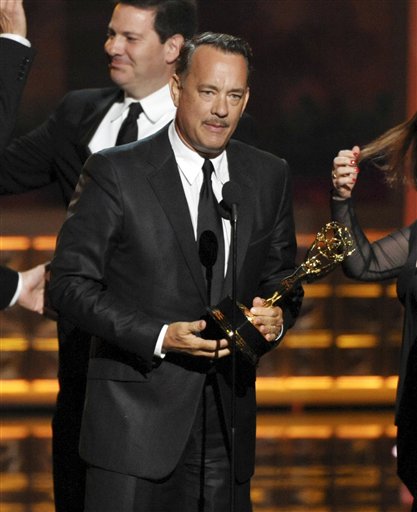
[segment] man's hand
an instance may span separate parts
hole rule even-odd
[[[21,306],[27,309],[35,312],[41,314],[43,313],[44,305],[45,275],[46,274],[45,265],[42,264],[29,270],[20,273],[22,280],[22,289],[19,297],[17,303]]]
[[[23,0],[0,0],[0,33],[9,33],[19,35],[26,38],[27,32],[26,18],[23,6]]]
[[[257,328],[267,341],[272,342],[276,340],[277,336],[281,333],[283,324],[283,313],[281,308],[277,306],[271,307],[265,307],[263,298],[255,297],[250,312],[253,317],[252,321],[253,325]]]
[[[199,320],[192,322],[177,322],[169,325],[163,342],[163,350],[167,352],[172,351],[189,354],[188,355],[205,357],[213,359],[224,357],[230,354],[230,350],[226,339],[216,340],[206,340],[196,335],[205,329],[207,323],[203,320]]]

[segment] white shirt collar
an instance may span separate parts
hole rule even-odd
[[[174,111],[175,109],[170,93],[169,85],[167,83],[165,86],[146,97],[140,100],[144,113],[151,123],[155,123],[156,122],[169,111]],[[125,97],[124,101],[116,104],[114,106],[110,120],[112,122],[119,118],[129,108],[130,104],[138,100],[136,100],[130,97]]]
[[[201,156],[195,151],[188,147],[182,140],[178,134],[175,125],[175,119],[169,126],[168,134],[170,142],[180,171],[190,185],[198,178],[202,177],[201,171],[205,158]],[[214,173],[217,179],[222,185],[229,180],[226,151],[223,151],[221,154],[214,158],[210,159],[214,167]]]

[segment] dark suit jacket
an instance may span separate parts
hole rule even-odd
[[[0,194],[16,194],[45,186],[58,180],[65,204],[68,204],[76,185],[84,163],[89,155],[88,143],[104,116],[115,100],[121,96],[119,88],[89,89],[69,92],[63,99],[57,108],[45,122],[28,134],[18,138],[9,143],[16,118],[19,101],[34,54],[32,49],[4,38],[0,38],[0,71],[3,83],[0,92],[0,111],[2,122],[0,126],[0,148],[1,152],[0,165]]]
[[[6,267],[0,266],[0,309],[4,309],[8,307],[16,291],[18,282],[18,273],[15,271]]]
[[[57,250],[52,263],[51,298],[61,314],[95,336],[89,367],[86,399],[81,438],[81,453],[87,462],[109,469],[148,478],[162,478],[172,471],[180,457],[192,425],[208,366],[207,361],[169,353],[163,360],[153,358],[156,340],[163,324],[199,319],[205,312],[205,287],[187,204],[173,153],[165,130],[143,142],[100,152],[89,159],[79,185],[82,192],[70,207],[70,214],[59,235]],[[277,281],[293,271],[296,250],[288,166],[283,160],[238,142],[231,142],[227,150],[231,180],[240,184],[242,192],[238,231],[238,299],[249,305],[255,295],[268,296],[274,291]],[[254,465],[255,423],[255,369],[240,362],[237,395],[237,478],[244,481],[252,474]],[[225,413],[230,402],[229,359],[222,359],[217,366]],[[285,329],[292,325],[297,307],[285,307]],[[224,294],[231,293],[230,269],[225,280]]]

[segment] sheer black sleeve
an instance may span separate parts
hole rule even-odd
[[[394,232],[383,238],[372,243],[367,239],[359,224],[353,207],[353,203],[351,199],[339,200],[332,198],[331,205],[332,219],[341,223],[348,227],[352,232],[356,245],[356,249],[352,255],[346,258],[342,265],[346,276],[363,281],[377,281],[394,278],[398,276],[407,260],[409,249],[410,227],[406,227]]]

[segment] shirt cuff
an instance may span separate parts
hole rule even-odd
[[[18,273],[18,280],[16,290],[8,307],[11,307],[16,304],[20,296],[21,290],[22,292],[23,281],[22,277],[20,273]]]
[[[167,330],[168,329],[168,325],[164,325],[161,330],[156,343],[154,351],[154,356],[161,358],[165,358],[166,353],[162,351],[162,347],[164,338]]]
[[[283,334],[284,329],[283,325],[281,325],[281,329],[280,331],[274,340],[274,342],[276,342],[280,340]]]
[[[17,34],[9,33],[2,33],[0,36],[1,37],[13,40],[25,46],[30,47],[31,47],[31,44],[29,40],[24,37]]]

